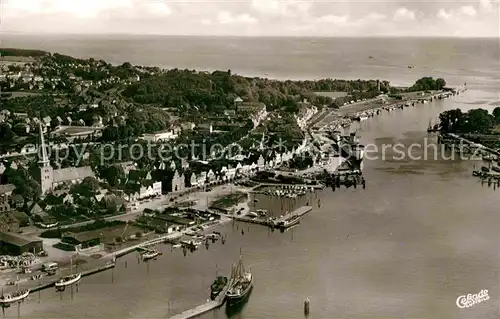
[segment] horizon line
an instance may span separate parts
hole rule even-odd
[[[0,35],[8,36],[10,35],[17,36],[21,35],[30,36],[83,36],[110,37],[114,36],[155,37],[202,37],[211,38],[209,37],[232,38],[324,38],[328,39],[333,38],[357,38],[361,39],[380,38],[402,38],[441,39],[445,38],[452,39],[500,39],[500,36],[470,36],[448,35],[376,35],[370,36],[362,35],[358,36],[354,35],[285,35],[247,35],[243,34],[239,35],[227,35],[215,34],[211,35],[197,34],[165,34],[143,33],[123,33],[119,32],[113,33],[65,33],[45,32],[41,33],[14,31],[0,31]],[[2,41],[0,38],[0,45]]]

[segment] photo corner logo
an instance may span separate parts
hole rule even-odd
[[[478,294],[472,294],[462,295],[457,298],[456,303],[457,307],[461,308],[461,309],[465,308],[469,308],[475,305],[485,301],[489,300],[490,298],[488,294],[488,290],[484,289],[485,290],[481,290]]]

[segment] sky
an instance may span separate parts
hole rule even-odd
[[[108,34],[211,35],[258,36],[415,36],[500,37],[499,0],[404,0],[265,0],[85,0],[1,0],[2,10],[0,33]]]

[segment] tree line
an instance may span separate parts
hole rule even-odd
[[[496,107],[491,114],[486,110],[481,108],[469,110],[470,111],[464,113],[459,109],[450,110],[443,112],[439,115],[440,124],[440,131],[443,133],[462,133],[460,134],[472,133],[485,134],[490,133],[495,126],[500,124],[500,107]]]

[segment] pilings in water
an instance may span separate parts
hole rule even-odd
[[[304,302],[304,315],[307,317],[309,315],[310,309],[310,302],[309,298],[306,298]]]

